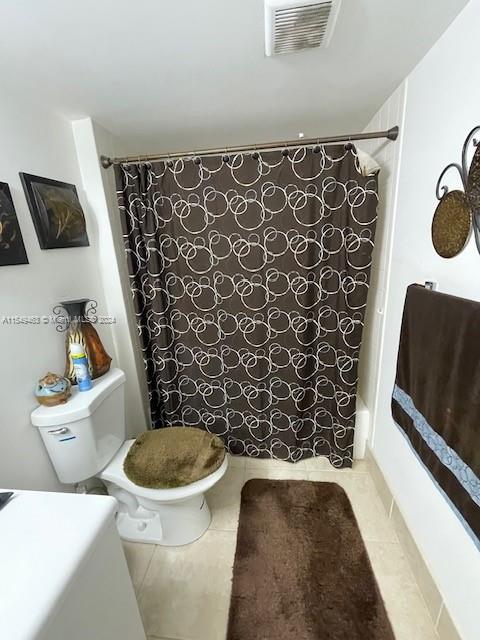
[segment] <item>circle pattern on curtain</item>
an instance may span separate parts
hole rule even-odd
[[[316,455],[326,455],[335,467],[352,466],[358,358],[364,321],[376,221],[377,177],[364,177],[358,169],[355,151],[337,147],[321,147],[319,153],[303,146],[284,155],[279,151],[116,166],[116,180],[132,294],[148,384],[153,427],[180,425],[199,426],[222,437],[230,453],[295,461]]]

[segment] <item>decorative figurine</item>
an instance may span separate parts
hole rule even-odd
[[[48,372],[43,378],[38,381],[35,393],[36,398],[40,405],[51,407],[67,402],[67,401],[71,395],[71,386],[70,381],[66,378],[50,372]]]

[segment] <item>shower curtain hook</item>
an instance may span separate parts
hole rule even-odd
[[[317,138],[317,140],[316,144],[313,149],[313,152],[316,153],[320,153],[321,150],[319,138]]]

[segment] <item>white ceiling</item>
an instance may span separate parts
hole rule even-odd
[[[0,0],[0,74],[2,91],[9,90],[74,119],[90,115],[122,140],[122,151],[129,153],[189,149],[295,138],[300,130],[308,137],[360,131],[383,102],[434,43],[468,0],[343,0],[337,24],[329,47],[271,58],[264,56],[263,0]]]

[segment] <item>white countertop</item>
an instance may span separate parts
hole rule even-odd
[[[86,495],[13,490],[15,494],[0,512],[0,639],[33,639],[44,625],[99,533],[114,516],[117,501],[109,496]],[[13,489],[0,489],[6,492]]]

